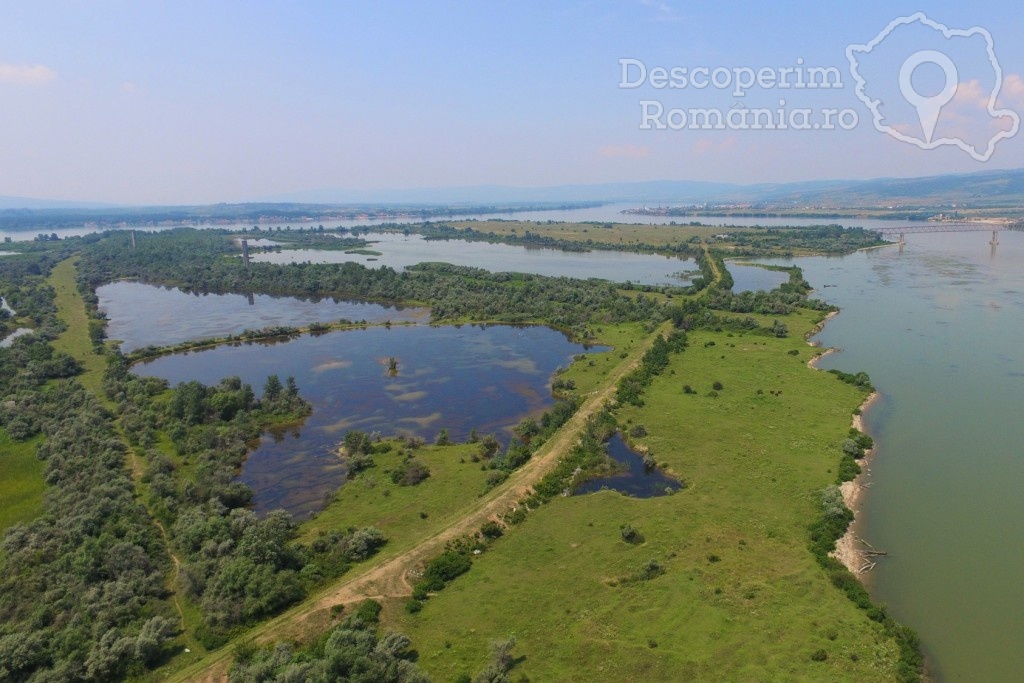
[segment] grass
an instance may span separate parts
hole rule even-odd
[[[53,343],[54,349],[70,354],[83,366],[83,372],[78,378],[84,387],[103,400],[102,381],[107,362],[104,357],[96,353],[89,335],[88,318],[83,300],[77,289],[75,265],[77,261],[77,256],[57,263],[47,281],[56,291],[55,299],[58,316],[68,327]]]
[[[616,325],[607,325],[594,328],[598,344],[612,348],[604,353],[589,354],[574,362],[563,372],[556,377],[565,382],[572,380],[576,388],[574,392],[578,395],[586,395],[593,391],[605,381],[610,373],[614,371],[622,362],[621,354],[630,352],[636,344],[640,343],[648,336],[643,323],[627,323]]]
[[[490,640],[516,635],[521,662],[511,674],[537,680],[892,680],[898,655],[896,645],[830,582],[809,551],[807,527],[817,514],[817,492],[834,481],[842,442],[862,393],[826,374],[809,370],[805,363],[814,352],[797,333],[811,327],[819,315],[808,312],[785,319],[796,335],[786,339],[707,332],[691,333],[691,344],[648,389],[643,408],[622,408],[619,419],[644,424],[649,435],[640,440],[689,487],[672,496],[640,500],[609,492],[555,500],[534,513],[474,562],[474,569],[427,602],[420,614],[406,615],[399,600],[386,604],[386,625],[411,635],[421,665],[436,681],[483,669]],[[655,558],[667,572],[649,581],[621,582]],[[619,527],[628,523],[644,534],[643,545],[622,543]],[[724,385],[717,398],[707,396],[716,380]],[[825,662],[810,658],[819,649],[828,653]],[[682,384],[691,384],[699,393],[684,395]]]
[[[46,487],[44,479],[45,463],[36,457],[36,449],[42,438],[37,437],[24,441],[14,441],[4,430],[0,428],[0,536],[13,525],[30,521],[42,511],[42,499]]]
[[[455,227],[464,228],[469,227],[484,233],[492,232],[498,235],[514,235],[523,236],[526,231],[545,237],[585,243],[589,241],[626,248],[640,244],[663,246],[689,241],[695,237],[705,240],[715,235],[733,232],[750,232],[751,228],[733,228],[709,226],[694,226],[682,225],[698,218],[682,217],[677,220],[682,224],[674,226],[642,224],[647,218],[643,216],[632,216],[625,220],[635,220],[636,224],[616,223],[610,229],[593,224],[572,222],[556,223],[521,221],[457,221],[452,223]]]
[[[480,446],[474,444],[459,444],[448,446],[426,446],[414,451],[414,458],[429,467],[430,476],[416,486],[401,486],[391,482],[390,473],[402,460],[397,449],[373,456],[375,466],[360,473],[341,487],[330,504],[314,518],[304,523],[300,530],[300,541],[309,542],[321,531],[351,527],[374,526],[384,532],[389,541],[377,559],[390,556],[452,523],[484,492],[487,472],[482,470],[480,463],[472,463],[471,458]]]

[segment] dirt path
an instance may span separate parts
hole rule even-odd
[[[623,376],[637,367],[642,357],[658,335],[668,331],[671,323],[665,323],[638,345],[624,361],[610,373],[601,387],[593,392],[576,412],[523,467],[512,474],[506,484],[496,490],[456,522],[426,538],[408,550],[360,573],[348,576],[318,595],[249,632],[247,638],[262,642],[282,638],[298,638],[326,622],[331,607],[363,600],[411,596],[412,586],[407,574],[442,551],[447,542],[478,530],[483,523],[514,507],[552,468],[561,456],[574,446],[588,419],[602,408],[614,395],[617,383]],[[181,672],[170,680],[183,681],[226,681],[233,648],[226,646],[204,660]]]

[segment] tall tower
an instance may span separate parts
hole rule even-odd
[[[250,260],[249,256],[248,243],[247,239],[241,239],[242,254],[243,262],[245,267],[248,268]]]

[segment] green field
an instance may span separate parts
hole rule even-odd
[[[89,334],[88,318],[83,300],[77,289],[75,263],[77,257],[62,261],[54,267],[47,283],[54,287],[56,294],[55,300],[60,320],[67,324],[67,328],[53,343],[54,349],[67,353],[76,359],[82,366],[84,371],[78,378],[81,384],[103,400],[102,379],[106,364],[104,357],[95,353]]]
[[[13,441],[4,430],[0,429],[0,535],[15,524],[31,521],[42,509],[42,499],[45,488],[44,476],[45,464],[36,457],[36,450],[40,441],[39,437],[23,441]]]
[[[897,645],[832,585],[808,549],[808,525],[818,514],[818,491],[834,481],[842,442],[863,393],[805,365],[813,352],[798,333],[786,339],[696,331],[690,345],[648,389],[643,408],[623,407],[619,419],[644,425],[649,435],[640,440],[689,487],[675,495],[644,500],[631,499],[612,492],[558,499],[536,511],[476,560],[471,571],[426,603],[420,614],[406,615],[399,600],[390,602],[385,613],[388,625],[410,635],[420,655],[419,664],[437,681],[483,669],[490,640],[515,635],[520,662],[511,674],[537,680],[893,680],[898,654]],[[649,581],[622,582],[653,558],[667,571]],[[621,541],[620,526],[628,523],[644,534],[644,543],[634,546]],[[819,314],[806,313],[786,319],[792,331],[808,330]],[[708,396],[716,380],[724,385],[716,397]],[[690,384],[698,394],[683,394],[683,384]]]
[[[340,488],[329,505],[313,519],[300,526],[301,540],[310,542],[319,531],[352,527],[374,526],[382,530],[389,541],[376,560],[390,556],[452,523],[484,492],[487,472],[482,470],[480,464],[470,460],[479,447],[476,443],[447,446],[425,446],[413,452],[415,459],[425,464],[430,470],[430,476],[416,486],[401,486],[392,482],[390,473],[402,460],[397,449],[373,456],[375,466],[360,473]]]
[[[577,242],[593,242],[625,247],[638,243],[659,246],[687,242],[695,237],[705,240],[717,234],[740,231],[749,232],[750,228],[730,228],[711,226],[690,226],[684,224],[696,219],[685,217],[678,219],[680,225],[650,225],[645,222],[650,220],[642,215],[626,218],[636,223],[617,223],[608,228],[588,223],[575,223],[571,222],[557,223],[522,221],[495,221],[481,220],[452,222],[456,227],[473,229],[485,233],[492,232],[498,235],[517,235],[521,237],[527,231],[541,236]]]

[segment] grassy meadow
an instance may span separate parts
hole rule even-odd
[[[0,535],[14,524],[28,522],[41,512],[43,494],[46,486],[44,481],[45,463],[36,457],[36,450],[41,438],[37,437],[24,441],[14,441],[4,430],[0,429]]]
[[[648,435],[640,440],[669,471],[686,482],[687,489],[673,495],[639,501],[610,491],[556,500],[534,512],[475,561],[472,570],[430,600],[419,614],[406,614],[398,600],[386,604],[386,623],[412,637],[421,665],[435,680],[448,680],[483,669],[491,640],[515,635],[519,660],[511,676],[540,680],[804,680],[859,681],[892,680],[898,647],[830,582],[808,549],[808,526],[818,513],[818,492],[833,481],[852,413],[864,396],[859,390],[805,366],[814,351],[801,338],[821,314],[806,312],[786,319],[793,333],[787,339],[713,332],[692,332],[689,346],[646,391],[644,406],[620,408],[619,420],[645,426]],[[619,530],[627,523],[643,534],[642,544],[624,543]],[[655,560],[665,572],[649,580],[635,580],[648,561]],[[714,381],[723,386],[712,396]],[[698,393],[685,394],[685,383]]]
[[[430,471],[430,476],[415,486],[403,486],[393,482],[390,474],[403,460],[397,448],[373,456],[375,466],[363,471],[347,482],[335,493],[330,504],[314,518],[302,524],[300,531],[300,541],[311,542],[319,532],[352,527],[375,526],[384,533],[389,541],[373,561],[391,556],[454,522],[485,492],[486,471],[470,459],[480,446],[476,444],[457,444],[448,446],[427,445],[413,451],[414,459],[426,465]]]

